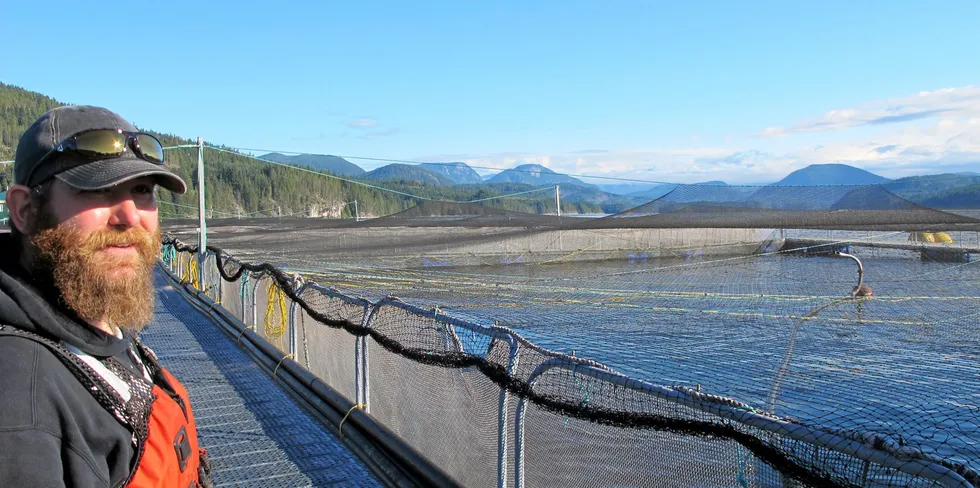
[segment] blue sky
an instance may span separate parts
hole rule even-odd
[[[980,1],[954,2],[725,2],[413,2],[156,2],[84,6],[77,2],[46,2],[42,12],[27,2],[4,2],[0,16],[0,45],[6,46],[0,81],[46,94],[68,103],[104,105],[147,128],[236,147],[421,161],[464,161],[476,166],[505,168],[533,161],[560,172],[688,183],[713,180],[741,183],[770,182],[809,164],[843,162],[891,177],[947,171],[980,170]],[[368,170],[385,163],[352,160]]]

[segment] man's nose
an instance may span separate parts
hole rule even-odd
[[[140,219],[140,215],[137,207],[132,198],[126,198],[119,201],[112,207],[108,223],[111,226],[128,228],[133,227],[138,225]]]

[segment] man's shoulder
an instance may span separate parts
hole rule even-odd
[[[0,484],[12,480],[30,480],[30,486],[60,486],[62,481],[70,486],[106,486],[110,480],[110,469],[118,470],[117,478],[125,475],[131,456],[128,431],[114,420],[110,414],[104,412],[51,348],[29,337],[0,334],[0,456],[14,462],[0,464]],[[106,452],[118,452],[119,467],[115,468]],[[28,484],[12,483],[19,486]]]
[[[7,406],[19,403],[28,402],[49,401],[52,396],[61,396],[81,386],[55,350],[42,342],[28,336],[4,334],[0,330],[0,404]]]
[[[4,371],[28,368],[32,369],[38,367],[48,367],[54,364],[62,364],[57,355],[50,345],[56,343],[31,333],[26,333],[10,327],[0,326],[0,367]]]

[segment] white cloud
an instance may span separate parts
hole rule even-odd
[[[539,164],[560,173],[661,182],[692,183],[713,180],[721,180],[731,184],[753,184],[777,181],[791,172],[812,164],[842,163],[868,170],[885,177],[896,178],[911,175],[966,171],[980,171],[980,117],[965,119],[944,119],[925,126],[918,124],[875,135],[873,139],[858,137],[840,142],[798,147],[780,151],[725,147],[666,150],[594,150],[552,154],[510,153],[483,155],[440,155],[421,159],[432,161],[462,161],[474,167],[482,174],[490,174],[522,164]],[[600,183],[604,180],[579,177],[587,182]]]
[[[632,178],[650,181],[672,182],[681,181],[687,182],[704,181],[705,172],[697,166],[698,158],[715,157],[720,158],[731,153],[732,149],[704,148],[700,149],[666,150],[582,151],[555,154],[509,153],[482,155],[438,155],[421,159],[432,161],[462,161],[484,174],[491,174],[503,169],[511,168],[523,164],[539,164],[557,172],[576,175],[586,175],[599,177]],[[603,183],[601,178],[591,179],[583,177],[586,182],[595,183]]]
[[[760,134],[767,138],[751,138],[741,148],[731,136],[723,138],[726,147],[709,147],[682,149],[585,150],[556,154],[506,153],[483,155],[442,155],[421,159],[431,161],[463,161],[486,175],[522,164],[539,164],[559,173],[633,179],[647,181],[685,183],[721,180],[731,184],[753,184],[777,181],[791,172],[813,164],[841,163],[861,168],[889,178],[948,172],[980,171],[980,88],[969,86],[918,93],[909,97],[865,104],[858,107],[831,111],[818,118],[801,122],[789,128],[769,127]],[[809,134],[810,145],[792,146],[793,138],[770,139],[805,132],[833,131],[842,131],[842,136],[826,137],[834,142],[813,141],[818,135]],[[845,130],[877,125],[876,130]],[[580,177],[587,182],[600,183],[604,180]],[[900,124],[907,121],[918,121],[913,124]]]
[[[354,119],[346,121],[345,124],[348,128],[355,129],[365,129],[375,127],[379,125],[378,120],[370,117],[366,117],[364,118]]]
[[[353,135],[360,139],[367,139],[397,135],[401,132],[399,128],[389,126],[384,124],[372,117],[364,117],[343,122],[347,128],[358,131],[352,134],[344,133],[343,136]]]
[[[907,97],[877,101],[851,108],[832,110],[819,117],[798,122],[787,128],[777,127],[767,127],[759,135],[764,138],[784,136],[795,133],[835,131],[854,127],[893,124],[918,120],[942,118],[959,118],[980,116],[980,87],[966,86],[965,87],[949,88],[932,91],[924,91]]]

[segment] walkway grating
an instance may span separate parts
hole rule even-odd
[[[208,450],[213,462],[213,476],[216,487],[372,487],[381,486],[367,467],[338,440],[290,397],[224,333],[204,315],[189,304],[167,281],[160,270],[156,270],[157,301],[155,322],[140,334],[144,343],[156,352],[162,362],[189,390],[202,446]]]

